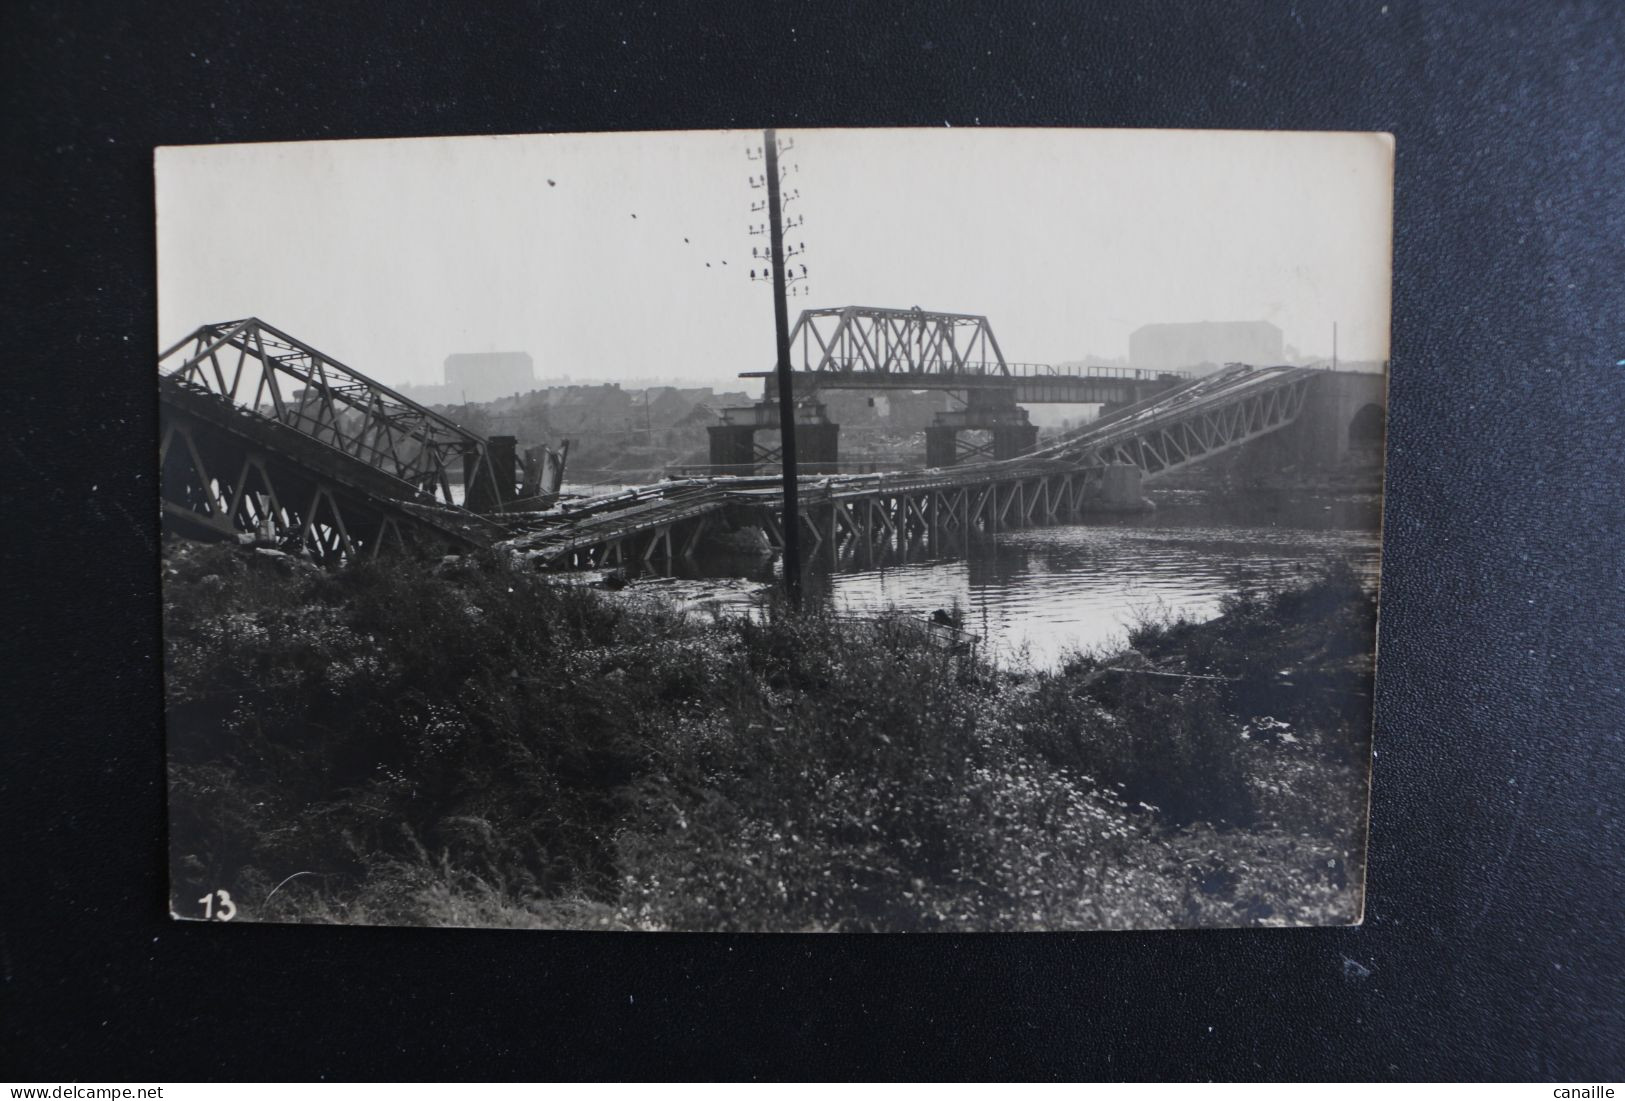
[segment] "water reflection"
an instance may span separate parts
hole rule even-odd
[[[990,651],[1006,660],[1029,660],[1038,667],[1052,666],[1068,649],[1120,643],[1129,625],[1142,614],[1180,613],[1200,618],[1216,614],[1221,597],[1238,589],[1288,579],[1320,564],[1343,557],[1375,585],[1379,565],[1378,510],[1373,499],[1282,498],[1214,505],[1166,501],[1156,514],[1014,531],[915,551],[912,556],[884,555],[872,567],[832,569],[826,554],[809,563],[805,588],[808,599],[828,602],[841,612],[859,614],[895,608],[923,616],[958,604],[967,628],[982,635]],[[752,576],[761,581],[773,581],[774,563],[707,562],[689,576]],[[749,592],[723,589],[714,598],[723,606],[749,607]]]

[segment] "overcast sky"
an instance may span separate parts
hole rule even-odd
[[[538,376],[612,380],[669,376],[707,382],[773,365],[772,306],[768,286],[750,282],[753,203],[760,131],[451,138],[178,147],[157,150],[160,345],[166,347],[203,323],[255,315],[385,383],[439,383],[444,358],[453,352],[523,350],[534,356]],[[791,299],[791,310],[855,304],[986,314],[1008,360],[1042,362],[1127,354],[1129,332],[1152,321],[1269,320],[1305,355],[1329,355],[1334,319],[1342,359],[1386,359],[1389,333],[1392,147],[1385,135],[1157,131],[947,130],[794,130],[786,188],[800,191],[786,213],[806,220],[787,240],[806,243],[809,297]]]

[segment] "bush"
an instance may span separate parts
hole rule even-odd
[[[859,622],[769,607],[761,617],[690,620],[655,602],[610,596],[515,570],[494,554],[448,564],[365,564],[331,575],[254,551],[176,544],[167,553],[165,596],[174,898],[181,913],[206,892],[228,888],[245,919],[713,929],[913,929],[1147,926],[1345,918],[1353,912],[1363,820],[1363,730],[1318,690],[1358,664],[1369,597],[1335,572],[1302,588],[1238,598],[1216,622],[1149,625],[1135,635],[1139,653],[1080,657],[1066,672],[1011,675],[931,646],[915,622],[894,616]],[[1249,685],[1292,648],[1306,689],[1292,713],[1265,725],[1247,710]],[[1224,681],[1145,676],[1140,671],[1222,674]]]

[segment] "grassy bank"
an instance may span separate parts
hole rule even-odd
[[[244,919],[563,927],[833,930],[1183,926],[1351,921],[1358,911],[1374,602],[1342,568],[1285,591],[1237,594],[1215,622],[1142,624],[1125,654],[1077,656],[1056,673],[1020,674],[964,662],[929,645],[911,622],[768,614],[760,621],[684,617],[655,602],[626,601],[508,569],[498,559],[356,567],[333,575],[259,552],[175,543],[166,549],[165,599],[174,908],[198,917],[197,898],[225,888]]]

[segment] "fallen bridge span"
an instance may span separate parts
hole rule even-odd
[[[554,503],[514,498],[512,453],[254,318],[202,327],[159,357],[163,494],[166,517],[183,533],[207,538],[266,537],[333,564],[376,554],[394,545],[432,550],[503,546],[542,568],[564,569],[665,562],[693,555],[710,537],[745,532],[770,548],[784,545],[780,480],[775,476],[678,478],[614,495]],[[799,520],[811,552],[837,561],[888,546],[906,549],[942,539],[1070,520],[1103,503],[1137,501],[1139,483],[1197,463],[1293,424],[1320,373],[1306,368],[1237,366],[1127,405],[1062,439],[1013,458],[900,473],[801,477]],[[465,506],[453,498],[453,480],[466,484]]]
[[[1112,469],[1133,471],[1133,484],[1187,467],[1280,429],[1296,420],[1317,371],[1290,367],[1252,368],[1238,367],[1188,384],[1123,409],[1058,442],[1013,459],[910,472],[801,478],[799,517],[809,556],[822,554],[834,561],[885,545],[904,550],[947,534],[967,535],[1074,519],[1106,500],[1106,483]],[[766,476],[697,478],[672,481],[613,496],[565,504],[547,512],[513,519],[525,529],[502,543],[545,568],[582,568],[659,562],[693,554],[710,531],[756,528],[766,546],[783,547],[783,521],[778,479]]]

